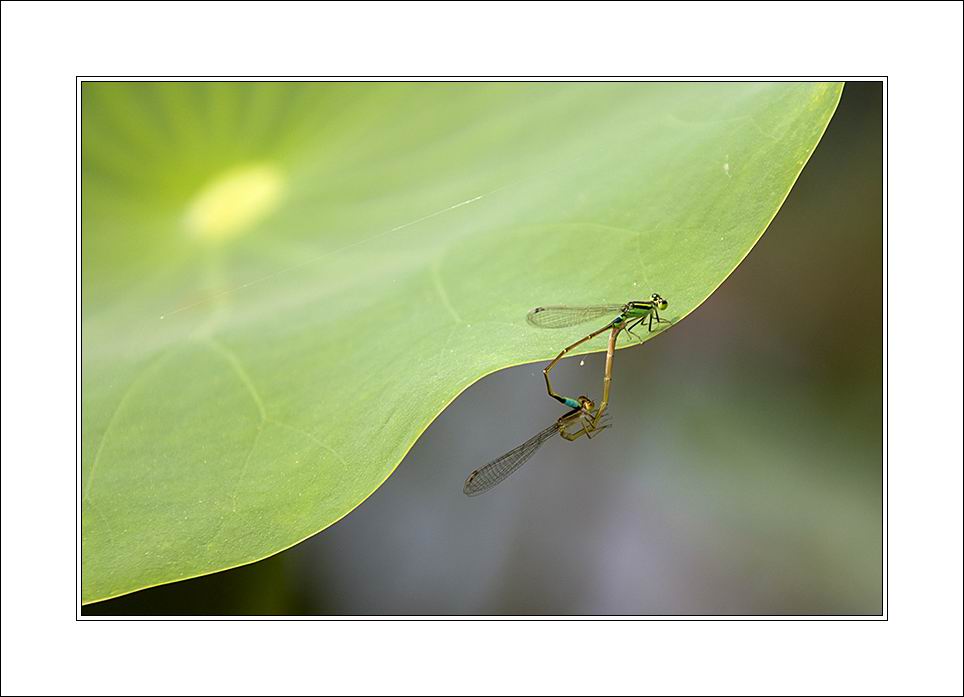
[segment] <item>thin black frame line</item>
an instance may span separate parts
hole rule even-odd
[[[82,574],[80,566],[81,520],[79,493],[75,493],[75,594],[78,602],[74,621],[108,620],[113,621],[222,621],[255,619],[265,621],[438,621],[465,619],[484,621],[579,621],[575,618],[594,618],[601,621],[889,621],[889,454],[887,444],[889,429],[889,383],[886,378],[889,370],[888,312],[889,224],[889,118],[886,118],[883,138],[884,151],[883,192],[884,235],[883,304],[884,373],[883,408],[884,413],[883,456],[884,485],[882,526],[885,554],[882,563],[882,611],[880,615],[789,615],[784,617],[724,615],[570,615],[563,617],[514,616],[484,617],[469,615],[388,616],[382,617],[320,615],[299,617],[277,616],[131,616],[95,616],[82,614],[84,606],[81,600]],[[75,285],[75,362],[78,372],[75,381],[75,468],[75,492],[79,492],[80,454],[79,441],[82,428],[82,410],[80,406],[80,382],[82,378],[82,354],[81,350],[83,311],[79,290],[83,275],[79,262],[80,242],[80,208],[82,179],[79,174],[79,154],[81,145],[80,120],[80,89],[86,80],[105,79],[100,76],[75,75],[75,149],[75,270],[77,274]],[[877,76],[858,76],[817,79],[811,78],[772,80],[776,82],[822,81],[831,79],[881,81],[884,92],[884,115],[889,116],[889,75]],[[302,79],[297,77],[251,76],[240,78],[205,76],[164,76],[170,79],[192,77],[192,82],[202,83],[206,79],[233,79],[239,81],[266,79]],[[767,80],[766,75],[741,78],[720,79],[722,83]],[[399,76],[343,76],[347,79],[406,79]],[[696,80],[712,76],[658,76],[658,78]],[[136,78],[140,81],[149,81],[162,76],[116,76],[112,79]],[[654,79],[639,79],[635,76],[626,79],[612,78],[619,82],[648,82]],[[338,82],[337,80],[305,79],[305,82]],[[496,78],[525,82],[535,78]],[[570,80],[551,80],[565,84]]]
[[[889,454],[887,445],[889,433],[889,344],[888,337],[889,321],[888,317],[889,257],[889,96],[888,81],[885,77],[882,84],[884,92],[884,112],[881,117],[885,119],[884,128],[884,184],[882,193],[884,198],[883,204],[884,226],[884,260],[883,279],[884,309],[882,318],[883,322],[884,366],[883,384],[884,420],[883,448],[884,460],[884,490],[883,501],[884,505],[882,529],[885,533],[884,538],[885,557],[882,561],[884,580],[882,591],[883,599],[883,617],[886,621],[889,616],[889,520]]]
[[[81,348],[82,336],[82,319],[83,313],[80,290],[83,279],[82,270],[80,266],[80,207],[82,199],[80,188],[82,184],[82,178],[79,173],[81,140],[80,125],[80,92],[83,82],[75,79],[75,118],[74,129],[75,141],[74,150],[75,198],[75,253],[74,268],[77,275],[75,283],[75,368],[78,372],[75,376],[75,430],[74,441],[76,450],[75,461],[75,591],[77,606],[75,621],[83,618],[82,611],[82,583],[80,561],[80,552],[82,544],[82,528],[80,490],[80,473],[82,465],[80,455],[80,441],[82,430],[82,410],[80,406],[80,383],[83,371]]]
[[[382,615],[378,616],[328,615],[297,616],[275,615],[227,615],[223,616],[187,615],[168,616],[142,615],[121,616],[103,615],[83,616],[82,621],[226,621],[367,621],[371,622],[392,621],[426,621],[430,622],[467,620],[495,622],[514,621],[545,621],[549,622],[590,621],[622,622],[641,621],[687,621],[691,622],[712,621],[781,622],[787,621],[806,622],[837,621],[842,622],[888,621],[880,615],[859,615],[769,616],[669,615],[570,615],[545,617],[530,615],[502,615],[496,616],[474,615]]]
[[[618,76],[586,76],[570,77],[532,76],[523,77],[493,76],[470,76],[461,78],[453,76],[332,76],[325,78],[306,76],[186,76],[170,75],[126,76],[122,75],[112,76],[76,75],[75,79],[85,82],[118,82],[122,81],[143,82],[154,82],[179,81],[202,84],[227,81],[236,82],[274,81],[290,83],[321,84],[334,84],[355,82],[394,81],[404,84],[463,84],[497,82],[504,82],[524,84],[540,81],[550,84],[574,84],[617,83],[638,84],[677,80],[689,82],[710,81],[721,84],[748,82],[766,82],[778,84],[791,83],[812,83],[834,81],[886,82],[887,76],[865,76],[825,77],[803,76],[796,78],[778,78],[767,76],[753,76],[742,78],[725,78],[721,76],[661,76],[622,78]]]
[[[149,79],[160,77],[172,77],[188,79],[269,79],[305,79],[322,81],[346,79],[394,79],[411,80],[439,78],[468,81],[479,78],[491,78],[525,81],[536,79],[559,80],[604,78],[630,82],[669,79],[697,80],[702,79],[718,79],[725,82],[768,79],[783,82],[808,81],[830,81],[846,79],[886,79],[888,75],[838,75],[830,76],[800,75],[796,76],[752,75],[739,76],[725,75],[569,75],[533,75],[529,76],[509,75],[416,75],[412,76],[398,75],[329,75],[325,76],[311,75],[187,75],[183,76],[169,75],[106,75],[76,74],[77,78],[116,78]]]

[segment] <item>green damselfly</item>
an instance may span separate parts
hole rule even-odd
[[[467,496],[476,496],[487,491],[495,486],[522,467],[543,444],[557,434],[568,440],[573,441],[583,436],[591,438],[610,426],[609,420],[598,420],[593,413],[594,403],[586,397],[581,397],[582,405],[569,411],[547,427],[522,444],[473,472],[465,480],[463,491]],[[579,426],[583,427],[578,430],[570,430]]]
[[[558,394],[553,390],[550,380],[550,371],[568,352],[608,330],[611,331],[607,351],[602,400],[593,417],[594,424],[600,420],[608,405],[612,375],[612,366],[616,343],[619,333],[625,331],[631,336],[640,339],[631,329],[647,321],[649,331],[653,332],[653,323],[668,323],[659,317],[659,311],[667,309],[668,302],[657,293],[653,293],[650,300],[630,301],[622,305],[558,306],[537,307],[528,313],[527,321],[535,327],[555,329],[572,327],[606,315],[615,315],[613,319],[602,327],[563,349],[543,371],[549,396],[572,408],[579,406],[573,399]]]
[[[537,307],[528,314],[529,323],[542,328],[565,328],[577,325],[608,314],[616,316],[604,326],[562,350],[544,370],[547,389],[550,396],[570,408],[563,416],[525,442],[470,474],[465,481],[463,492],[468,496],[476,496],[489,490],[522,467],[543,444],[557,434],[570,441],[584,436],[591,438],[611,425],[609,417],[603,413],[608,405],[614,352],[619,333],[623,331],[638,338],[631,330],[647,320],[650,332],[654,323],[668,322],[659,317],[659,310],[665,310],[669,303],[655,292],[649,301],[631,301],[622,305],[601,305],[577,307],[563,306]],[[575,399],[557,394],[552,388],[549,375],[552,369],[565,354],[607,330],[611,330],[608,346],[604,376],[603,397],[598,407],[585,395]]]

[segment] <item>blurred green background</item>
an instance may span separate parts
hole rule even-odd
[[[521,472],[486,496],[468,500],[460,493],[465,474],[549,424],[558,411],[541,390],[540,365],[504,370],[473,385],[433,423],[389,480],[347,518],[291,550],[256,564],[83,607],[83,615],[140,614],[880,614],[882,610],[882,91],[880,83],[848,83],[826,134],[774,222],[747,259],[703,306],[663,337],[616,355],[612,411],[615,427],[591,442],[550,442]],[[602,370],[602,355],[567,360],[558,370],[560,384],[595,385]]]

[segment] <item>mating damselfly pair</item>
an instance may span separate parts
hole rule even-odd
[[[547,391],[550,396],[570,409],[552,424],[519,446],[471,473],[466,479],[463,490],[466,495],[473,496],[486,492],[516,471],[547,441],[557,434],[568,440],[572,441],[584,436],[591,438],[610,426],[610,420],[606,412],[609,402],[613,360],[618,336],[622,331],[642,341],[632,330],[645,322],[649,331],[653,332],[653,324],[668,323],[658,315],[669,303],[655,292],[649,300],[628,302],[622,305],[564,306],[537,307],[528,313],[527,320],[533,326],[549,329],[562,329],[576,326],[607,315],[613,317],[607,324],[563,349],[543,370]],[[604,372],[602,398],[598,406],[588,397],[582,394],[576,399],[558,394],[551,385],[550,374],[553,368],[567,353],[607,331],[610,331]]]

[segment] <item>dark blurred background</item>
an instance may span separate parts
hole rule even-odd
[[[550,424],[559,410],[544,394],[540,365],[521,366],[491,375],[468,389],[430,427],[388,481],[345,519],[294,548],[254,565],[140,592],[83,608],[83,615],[250,614],[697,614],[878,614],[882,613],[883,273],[882,232],[882,91],[880,83],[849,82],[824,138],[773,223],[746,260],[705,304],[663,336],[616,354],[611,410],[615,426],[593,442],[550,441],[522,470],[488,494],[469,500],[460,491],[466,474]],[[603,369],[602,354],[566,360],[558,370],[558,384],[595,390]]]

